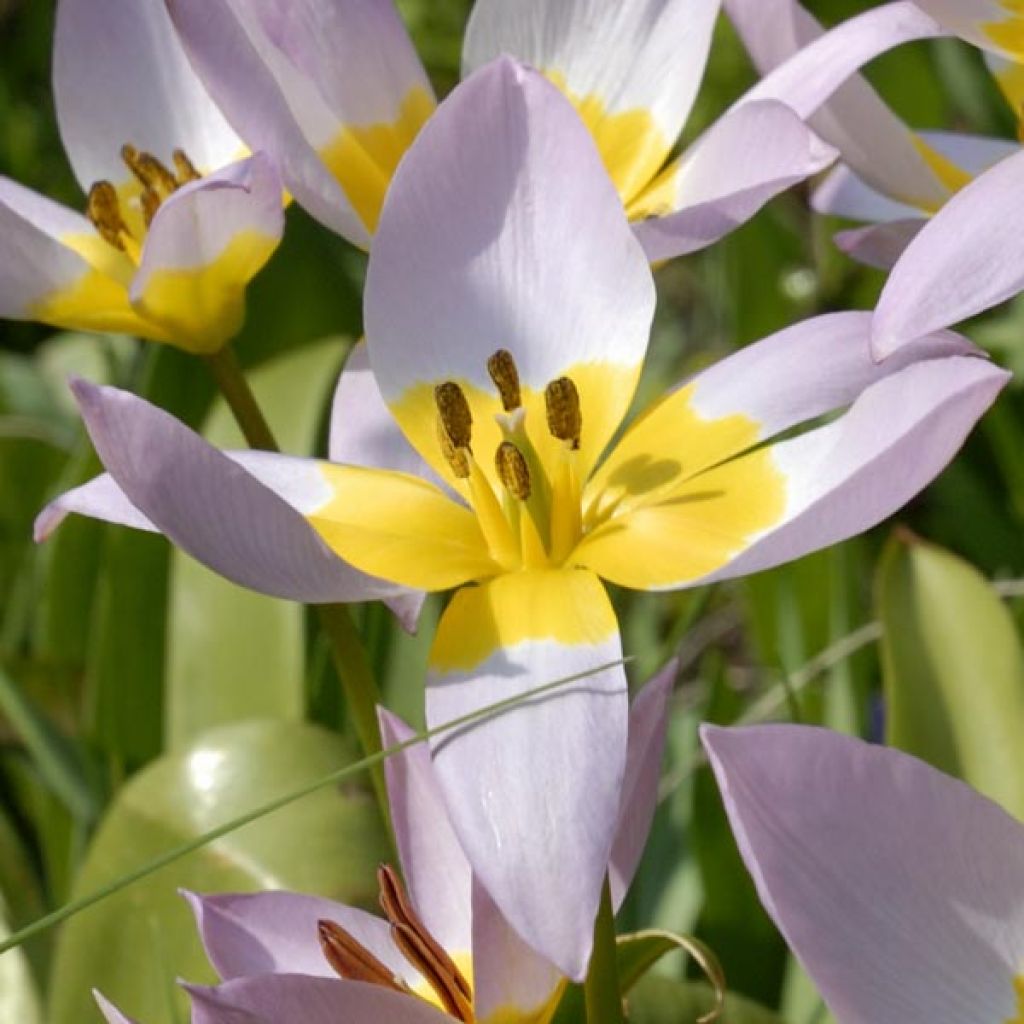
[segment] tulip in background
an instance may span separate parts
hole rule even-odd
[[[223,983],[211,988],[190,986],[195,1024],[233,1024],[244,1013],[268,1020],[331,1024],[341,1019],[352,1024],[442,1024],[445,1020],[484,1024],[549,1024],[566,984],[553,964],[532,951],[508,925],[464,855],[448,820],[444,799],[426,747],[417,745],[393,755],[387,762],[387,783],[400,865],[409,893],[391,867],[379,872],[384,919],[308,895],[274,892],[240,895],[189,895],[207,954]],[[615,839],[608,866],[615,906],[620,905],[638,864],[655,808],[670,694],[676,667],[672,662],[640,691],[629,714],[629,748],[621,803],[613,822]],[[415,734],[398,718],[382,709],[380,717],[385,748],[409,741]],[[101,997],[101,1006],[112,1024],[128,1020]],[[560,866],[568,877],[577,866],[571,858]]]
[[[110,474],[59,500],[40,517],[42,536],[69,510],[160,530],[193,555],[239,582],[284,596],[341,601],[379,597],[384,587],[456,592],[438,624],[427,681],[427,721],[435,726],[553,679],[592,671],[551,701],[532,702],[432,747],[454,829],[472,865],[515,930],[570,977],[581,978],[587,962],[627,756],[625,680],[617,620],[600,579],[641,590],[673,590],[754,572],[837,542],[877,523],[909,500],[944,467],[1008,377],[957,335],[937,333],[878,366],[868,352],[869,313],[838,314],[807,321],[733,355],[669,394],[635,420],[601,462],[630,405],[645,354],[654,299],[650,270],[588,134],[571,106],[545,79],[507,59],[486,66],[455,90],[426,125],[395,177],[371,256],[365,298],[370,372],[343,375],[333,431],[335,454],[356,453],[358,466],[260,453],[221,455],[166,415],[129,394],[79,383],[76,390],[90,434]],[[780,441],[775,437],[844,407],[840,418]]]
[[[793,726],[763,726],[738,729],[703,728],[702,739],[711,759],[736,839],[765,907],[817,985],[839,1024],[1018,1024],[1024,1017],[1024,826],[979,793],[910,756],[819,729]]]
[[[650,259],[663,260],[709,246],[755,214],[770,198],[829,165],[836,155],[802,123],[848,75],[885,49],[938,32],[934,22],[907,3],[889,5],[848,23],[749,92],[676,158],[672,156],[698,93],[722,0],[566,0],[478,0],[469,19],[463,49],[463,70],[468,75],[499,55],[509,55],[541,71],[565,92],[592,133],[622,203]],[[377,229],[382,201],[399,160],[434,108],[435,99],[425,72],[390,0],[278,0],[254,5],[240,0],[168,0],[170,12],[198,71],[238,132],[254,148],[268,151],[279,164],[287,188],[316,218],[364,249]]]
[[[62,328],[132,334],[203,354],[214,354],[237,333],[244,317],[245,287],[272,255],[283,232],[282,192],[277,172],[265,154],[251,154],[228,125],[189,65],[161,0],[59,0],[53,54],[54,92],[62,138],[77,179],[87,195],[82,216],[3,178],[0,183],[0,317],[35,320]]]

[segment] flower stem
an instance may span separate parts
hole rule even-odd
[[[330,644],[333,660],[363,753],[368,757],[378,754],[382,748],[375,708],[381,698],[365,648],[347,607],[341,604],[324,604],[315,606],[321,627]],[[280,448],[250,387],[233,348],[228,344],[217,353],[203,357],[249,446],[254,449],[278,452]],[[377,764],[371,770],[372,783],[385,823],[391,825],[384,775],[381,765]]]
[[[201,357],[209,368],[221,393],[228,405],[249,446],[254,449],[279,452],[279,447],[249,385],[233,348],[228,344],[215,353]]]
[[[594,946],[584,986],[587,1024],[625,1024],[618,977],[615,925],[609,885],[607,877],[603,887],[599,911],[595,925]]]

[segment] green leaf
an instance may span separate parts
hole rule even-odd
[[[302,719],[306,696],[303,606],[273,599],[230,583],[177,550],[171,557],[172,571],[168,633],[167,718],[166,723],[168,748],[180,748],[211,727],[255,717]],[[284,451],[305,454],[314,450],[325,404],[333,389],[346,343],[333,337],[272,361],[249,374],[254,392]],[[217,400],[204,433],[213,445],[229,449],[245,446],[225,402]]]
[[[629,1024],[694,1024],[713,1011],[715,1004],[714,990],[705,983],[680,982],[654,975],[647,975],[627,997]],[[783,1024],[782,1019],[770,1010],[740,996],[726,995],[724,1013],[718,1018],[719,1024]]]
[[[50,1024],[78,1024],[92,1018],[90,989],[97,986],[129,1015],[152,1024],[185,1021],[185,1001],[173,984],[177,976],[200,982],[213,980],[193,927],[191,915],[176,891],[180,887],[203,891],[240,891],[280,888],[309,892],[350,903],[369,904],[374,894],[375,867],[386,854],[386,844],[372,800],[362,788],[331,788],[316,792],[225,837],[79,914],[65,925],[59,940],[50,996]],[[246,723],[212,731],[187,750],[155,762],[125,785],[98,831],[76,886],[79,893],[91,892],[161,853],[275,796],[323,776],[352,760],[352,752],[338,737],[312,726],[275,721]]]
[[[1024,658],[1012,616],[984,577],[969,564],[939,547],[908,536],[898,536],[890,543],[878,571],[878,610],[884,628],[883,647],[887,742],[926,760],[943,771],[961,777],[1019,817],[1024,817],[1024,748],[1019,740],[1024,733]]]

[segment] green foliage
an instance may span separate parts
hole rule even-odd
[[[214,980],[199,943],[190,912],[176,891],[181,888],[202,892],[283,888],[314,893],[349,903],[369,904],[375,891],[374,873],[387,848],[372,799],[363,788],[343,790],[323,790],[265,817],[170,866],[74,918],[62,932],[51,982],[48,1019],[54,1024],[74,1024],[90,1017],[91,989],[97,987],[130,1014],[153,1024],[173,1024],[186,1019],[183,996],[173,988],[177,976],[204,983]],[[94,839],[77,880],[76,892],[88,893],[132,870],[155,856],[275,796],[316,779],[354,759],[353,751],[335,736],[315,727],[272,720],[225,727],[210,732],[179,753],[166,755],[133,778],[117,796]]]
[[[960,776],[1018,816],[1024,818],[1024,757],[1020,740],[1024,726],[1024,656],[1016,623],[990,584],[971,565],[935,545],[907,536],[892,541],[879,567],[878,594],[879,612],[884,628],[883,648],[887,705],[886,741],[926,760],[946,772]]]

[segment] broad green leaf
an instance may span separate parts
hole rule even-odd
[[[1024,660],[1012,616],[986,580],[970,565],[944,549],[908,536],[892,540],[879,568],[878,589],[879,614],[884,627],[883,643],[887,741],[967,781],[1019,817],[1024,817]]]
[[[655,975],[647,975],[633,990],[627,998],[628,1018],[629,1024],[695,1024],[714,1010],[715,1000],[713,989],[705,983],[675,981]],[[783,1024],[782,1018],[754,1002],[737,995],[726,994],[724,1013],[718,1018],[719,1024]]]
[[[179,976],[195,981],[213,981],[186,906],[177,893],[179,886],[200,891],[240,891],[279,888],[308,892],[350,903],[369,904],[374,893],[375,867],[386,854],[386,844],[372,799],[362,788],[322,790],[236,831],[69,920],[60,936],[50,992],[50,1024],[75,1024],[94,1019],[89,991],[97,986],[130,1015],[151,1024],[186,1021],[185,1001],[173,983]],[[91,892],[163,852],[267,800],[324,775],[353,760],[352,752],[337,736],[315,727],[278,721],[244,723],[212,731],[188,749],[160,759],[133,778],[119,794],[96,835],[77,884],[77,893]]]
[[[305,644],[302,606],[251,592],[220,577],[177,550],[173,555],[168,632],[166,745],[177,750],[212,726],[255,717],[301,719],[305,709]],[[249,374],[251,386],[284,451],[305,455],[313,452],[325,405],[332,392],[346,344],[340,339],[332,338],[280,357]],[[215,446],[230,449],[245,445],[224,401],[216,401],[204,433]]]

